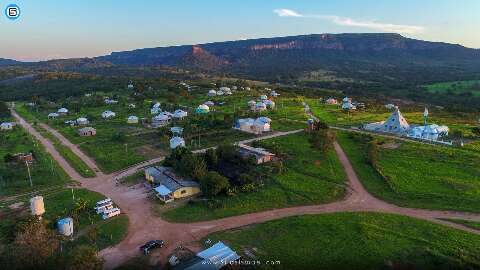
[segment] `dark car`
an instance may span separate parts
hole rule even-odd
[[[163,240],[151,240],[153,241],[149,241],[140,247],[140,249],[145,255],[149,254],[150,251],[157,248],[162,248],[165,244]]]

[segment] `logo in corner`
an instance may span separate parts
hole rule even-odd
[[[15,20],[19,18],[20,16],[20,9],[18,5],[14,4],[11,4],[6,7],[5,12],[6,17],[11,20]]]

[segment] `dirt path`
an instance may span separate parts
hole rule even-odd
[[[93,159],[88,156],[82,152],[78,146],[72,143],[59,132],[58,131],[43,123],[39,123],[40,126],[49,132],[57,138],[59,139],[62,144],[68,147],[89,167],[100,177],[104,176],[103,172],[101,171]]]
[[[161,161],[162,158],[140,163],[118,173],[107,175],[102,174],[94,178],[84,178],[78,175],[60,155],[49,141],[44,138],[19,116],[14,114],[21,125],[41,142],[52,156],[67,172],[72,178],[77,180],[86,188],[103,194],[113,199],[116,203],[129,218],[129,227],[127,236],[122,242],[115,246],[102,250],[99,255],[105,259],[105,269],[112,269],[139,255],[138,247],[150,239],[162,239],[167,241],[167,247],[151,255],[157,257],[166,264],[168,254],[176,247],[180,245],[187,246],[213,232],[235,228],[290,216],[342,212],[363,212],[367,211],[398,214],[426,220],[480,235],[480,231],[474,230],[461,225],[439,220],[439,218],[458,218],[467,220],[480,221],[480,214],[475,214],[446,211],[434,211],[399,207],[382,201],[369,194],[362,185],[346,155],[338,143],[335,143],[335,150],[346,172],[349,188],[349,192],[343,200],[329,204],[306,206],[278,209],[209,221],[186,224],[169,223],[156,216],[152,212],[153,203],[148,197],[147,190],[141,185],[130,187],[117,184],[116,178],[133,174],[143,167]],[[277,137],[282,135],[277,134],[272,136]],[[299,131],[282,134],[285,135]]]

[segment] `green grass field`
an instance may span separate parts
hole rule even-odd
[[[470,93],[474,96],[480,97],[480,80],[473,80],[471,81],[460,81],[446,82],[431,84],[425,86],[428,92],[433,93],[451,93],[455,94]]]
[[[76,240],[74,243],[75,245],[86,244],[90,244],[96,247],[97,250],[101,250],[114,245],[120,242],[124,239],[127,234],[128,230],[128,224],[129,220],[127,215],[120,215],[97,223],[93,226],[87,228],[87,232]],[[93,234],[95,235],[94,237],[88,236]]]
[[[208,220],[277,208],[281,208],[293,206],[317,204],[329,202],[342,198],[344,194],[344,182],[346,178],[342,167],[333,150],[325,157],[318,151],[311,148],[305,134],[297,134],[281,137],[261,142],[264,147],[280,149],[287,157],[284,163],[286,172],[278,176],[274,176],[274,180],[255,192],[249,193],[242,193],[233,197],[219,197],[219,206],[212,208],[203,203],[190,204],[164,212],[162,212],[163,205],[157,207],[162,216],[171,221],[184,222]]]
[[[292,217],[237,229],[212,234],[206,237],[215,241],[224,241],[243,256],[243,260],[261,261],[261,269],[414,269],[480,269],[480,254],[478,248],[480,244],[480,236],[452,229],[431,223],[402,216],[371,213],[338,213],[323,215]],[[267,261],[272,262],[276,265],[266,265]],[[256,258],[250,258],[247,254],[253,254]]]
[[[448,147],[427,145],[416,143],[401,142],[399,148],[391,149],[380,147],[379,162],[379,167],[386,180],[370,165],[366,161],[365,147],[367,140],[343,132],[339,132],[337,137],[344,150],[347,154],[357,174],[368,191],[375,196],[398,205],[419,208],[480,212],[480,169],[478,161],[480,157],[480,153],[463,149]]]
[[[23,130],[20,126],[16,126],[13,131],[4,132],[0,132],[0,196],[5,196],[32,191],[49,187],[68,183],[70,180],[67,174],[63,170],[46,152],[41,144]],[[30,152],[33,151],[35,160],[30,166],[33,187],[31,187],[28,175],[27,166],[23,163],[14,162],[6,164],[4,159],[5,155]]]

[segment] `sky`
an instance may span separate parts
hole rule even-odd
[[[208,42],[319,33],[353,33],[396,32],[408,37],[426,40],[454,43],[473,48],[480,48],[480,35],[478,29],[480,25],[480,0],[474,0],[75,0],[0,0],[0,57],[25,61],[36,61],[61,58],[90,57],[108,54],[112,52],[142,48],[204,43]],[[10,4],[17,4],[21,10],[21,16],[16,20],[9,20],[3,11]]]

